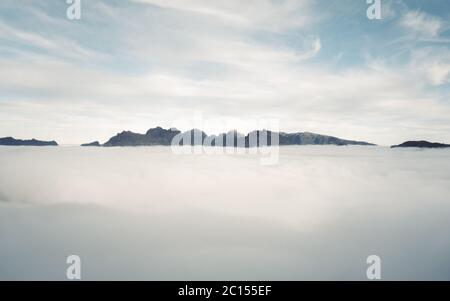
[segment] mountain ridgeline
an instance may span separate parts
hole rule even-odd
[[[343,146],[348,145],[375,146],[375,144],[362,141],[356,141],[343,139],[335,137],[306,132],[290,133],[261,130],[253,131],[246,135],[241,134],[235,130],[217,135],[208,135],[204,132],[198,129],[182,132],[174,128],[168,129],[164,129],[160,127],[149,129],[145,134],[136,133],[129,131],[124,131],[110,138],[106,143],[102,144],[96,141],[80,145],[83,147],[123,147],[146,146],[196,145],[224,147],[259,147],[277,145],[283,146],[296,145],[332,145]],[[12,137],[0,138],[0,146],[58,146],[57,141],[42,141],[34,139],[26,140],[16,139]],[[420,141],[408,141],[398,145],[391,146],[391,148],[450,148],[450,144],[435,143],[422,140]]]
[[[408,141],[401,144],[392,146],[390,147],[392,148],[450,148],[450,144],[436,143],[425,141]]]
[[[57,142],[55,141],[42,141],[34,139],[28,140],[14,139],[16,138],[10,137],[3,137],[5,138],[0,138],[0,145],[5,146],[58,146]]]
[[[236,131],[232,131],[217,135],[208,135],[203,131],[196,129],[191,130],[183,133],[176,129],[164,129],[160,127],[149,129],[145,134],[134,133],[130,131],[124,131],[111,138],[102,146],[106,147],[129,146],[169,146],[173,144],[178,145],[195,145],[218,146],[245,147],[253,147],[277,145],[361,145],[369,146],[373,144],[367,142],[347,140],[334,137],[305,132],[299,133],[278,133],[265,130],[257,131],[253,131],[246,135],[241,134]]]

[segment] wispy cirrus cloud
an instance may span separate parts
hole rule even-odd
[[[412,55],[412,67],[417,69],[422,70],[427,80],[433,85],[442,85],[450,83],[450,50],[441,47],[437,48],[426,47],[421,49],[415,50]]]
[[[0,22],[0,38],[4,42],[8,42],[14,44],[9,48],[14,50],[14,46],[21,50],[15,51],[17,53],[23,53],[26,48],[33,52],[33,48],[48,56],[59,57],[70,59],[99,59],[104,58],[107,54],[102,54],[88,48],[84,47],[72,40],[60,35],[52,36],[45,36],[37,32],[33,32],[9,25],[1,21]]]
[[[444,22],[441,18],[419,11],[412,10],[407,12],[401,17],[400,22],[401,25],[412,33],[424,38],[433,38],[437,37],[444,28]]]
[[[170,1],[158,0],[130,0],[133,2],[153,5],[161,7],[194,13],[212,17],[225,22],[232,23],[236,26],[246,26],[252,28],[259,28],[271,30],[281,30],[306,26],[315,20],[315,16],[312,12],[312,1],[308,0],[287,0],[283,1],[263,0],[250,0],[246,1],[232,0],[219,0],[213,1],[191,0],[174,0]]]

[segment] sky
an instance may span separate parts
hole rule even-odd
[[[1,0],[0,5],[0,137],[33,138],[57,141],[61,144],[77,144],[98,140],[102,142],[124,129],[142,133],[155,126],[172,127],[187,130],[196,125],[195,120],[201,115],[202,122],[199,126],[209,134],[235,129],[245,132],[255,129],[261,120],[278,120],[279,130],[290,132],[306,131],[385,145],[397,144],[406,140],[421,139],[450,143],[450,4],[447,0],[409,1],[382,0],[381,20],[370,20],[366,13],[369,6],[365,0],[213,0],[81,0],[81,20],[69,20],[65,14],[69,5],[63,0],[34,1],[28,0]]]

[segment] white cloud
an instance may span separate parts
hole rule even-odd
[[[409,11],[404,14],[400,20],[400,24],[405,28],[414,34],[420,35],[425,38],[434,38],[438,36],[443,28],[444,24],[442,20],[435,16],[430,15],[420,11]]]
[[[312,22],[312,16],[310,8],[310,0],[286,0],[282,1],[266,0],[249,0],[245,1],[233,0],[217,0],[213,1],[191,0],[173,0],[169,1],[161,0],[132,0],[133,2],[150,4],[172,9],[180,10],[208,16],[240,26],[254,27],[258,27],[271,30],[279,30],[306,26]]]
[[[427,47],[427,48],[415,50],[412,53],[412,57],[411,66],[419,71],[423,73],[426,78],[431,84],[436,86],[445,84],[450,83],[450,50],[443,48],[438,49]]]
[[[27,47],[34,47],[38,49],[46,51],[50,55],[58,57],[64,57],[70,59],[80,59],[78,60],[97,59],[104,58],[106,55],[91,50],[79,45],[79,44],[65,37],[58,36],[44,36],[41,34],[17,28],[0,21],[0,39],[20,44]]]
[[[446,83],[449,83],[450,73],[450,63],[446,62],[448,63],[435,62],[434,64],[428,67],[428,75],[434,85],[439,85]]]

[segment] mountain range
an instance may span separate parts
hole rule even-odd
[[[149,129],[145,134],[136,133],[129,131],[123,131],[110,138],[106,143],[102,144],[97,141],[80,145],[85,147],[157,146],[168,146],[172,145],[172,141],[176,138],[175,145],[198,145],[219,146],[250,147],[269,146],[273,144],[282,146],[295,145],[336,145],[338,146],[351,145],[374,146],[375,144],[362,141],[356,141],[343,139],[335,137],[306,132],[289,133],[281,132],[273,132],[265,130],[259,130],[253,131],[245,135],[234,130],[217,135],[208,135],[204,132],[198,129],[182,132],[174,128],[166,129],[159,127]],[[7,146],[58,146],[57,141],[42,141],[34,139],[26,140],[16,139],[12,137],[0,138],[0,145]],[[412,147],[421,148],[450,148],[450,144],[436,143],[425,141],[408,141],[401,144],[391,146],[391,148],[408,148]],[[279,141],[272,141],[272,137]]]
[[[107,147],[122,146],[146,146],[163,145],[167,146],[171,145],[174,138],[184,138],[176,144],[181,145],[199,145],[222,146],[224,145],[238,147],[255,147],[263,145],[272,145],[271,138],[273,134],[278,134],[279,145],[375,145],[367,142],[340,139],[336,137],[328,136],[305,132],[295,133],[286,133],[282,132],[278,133],[265,130],[253,131],[246,135],[244,135],[234,130],[217,135],[208,135],[204,132],[198,129],[193,129],[183,133],[175,128],[165,129],[157,127],[149,130],[144,134],[134,133],[130,131],[124,131],[109,139],[103,146]],[[92,146],[92,144],[85,144],[85,146]],[[265,140],[267,136],[267,143]]]

